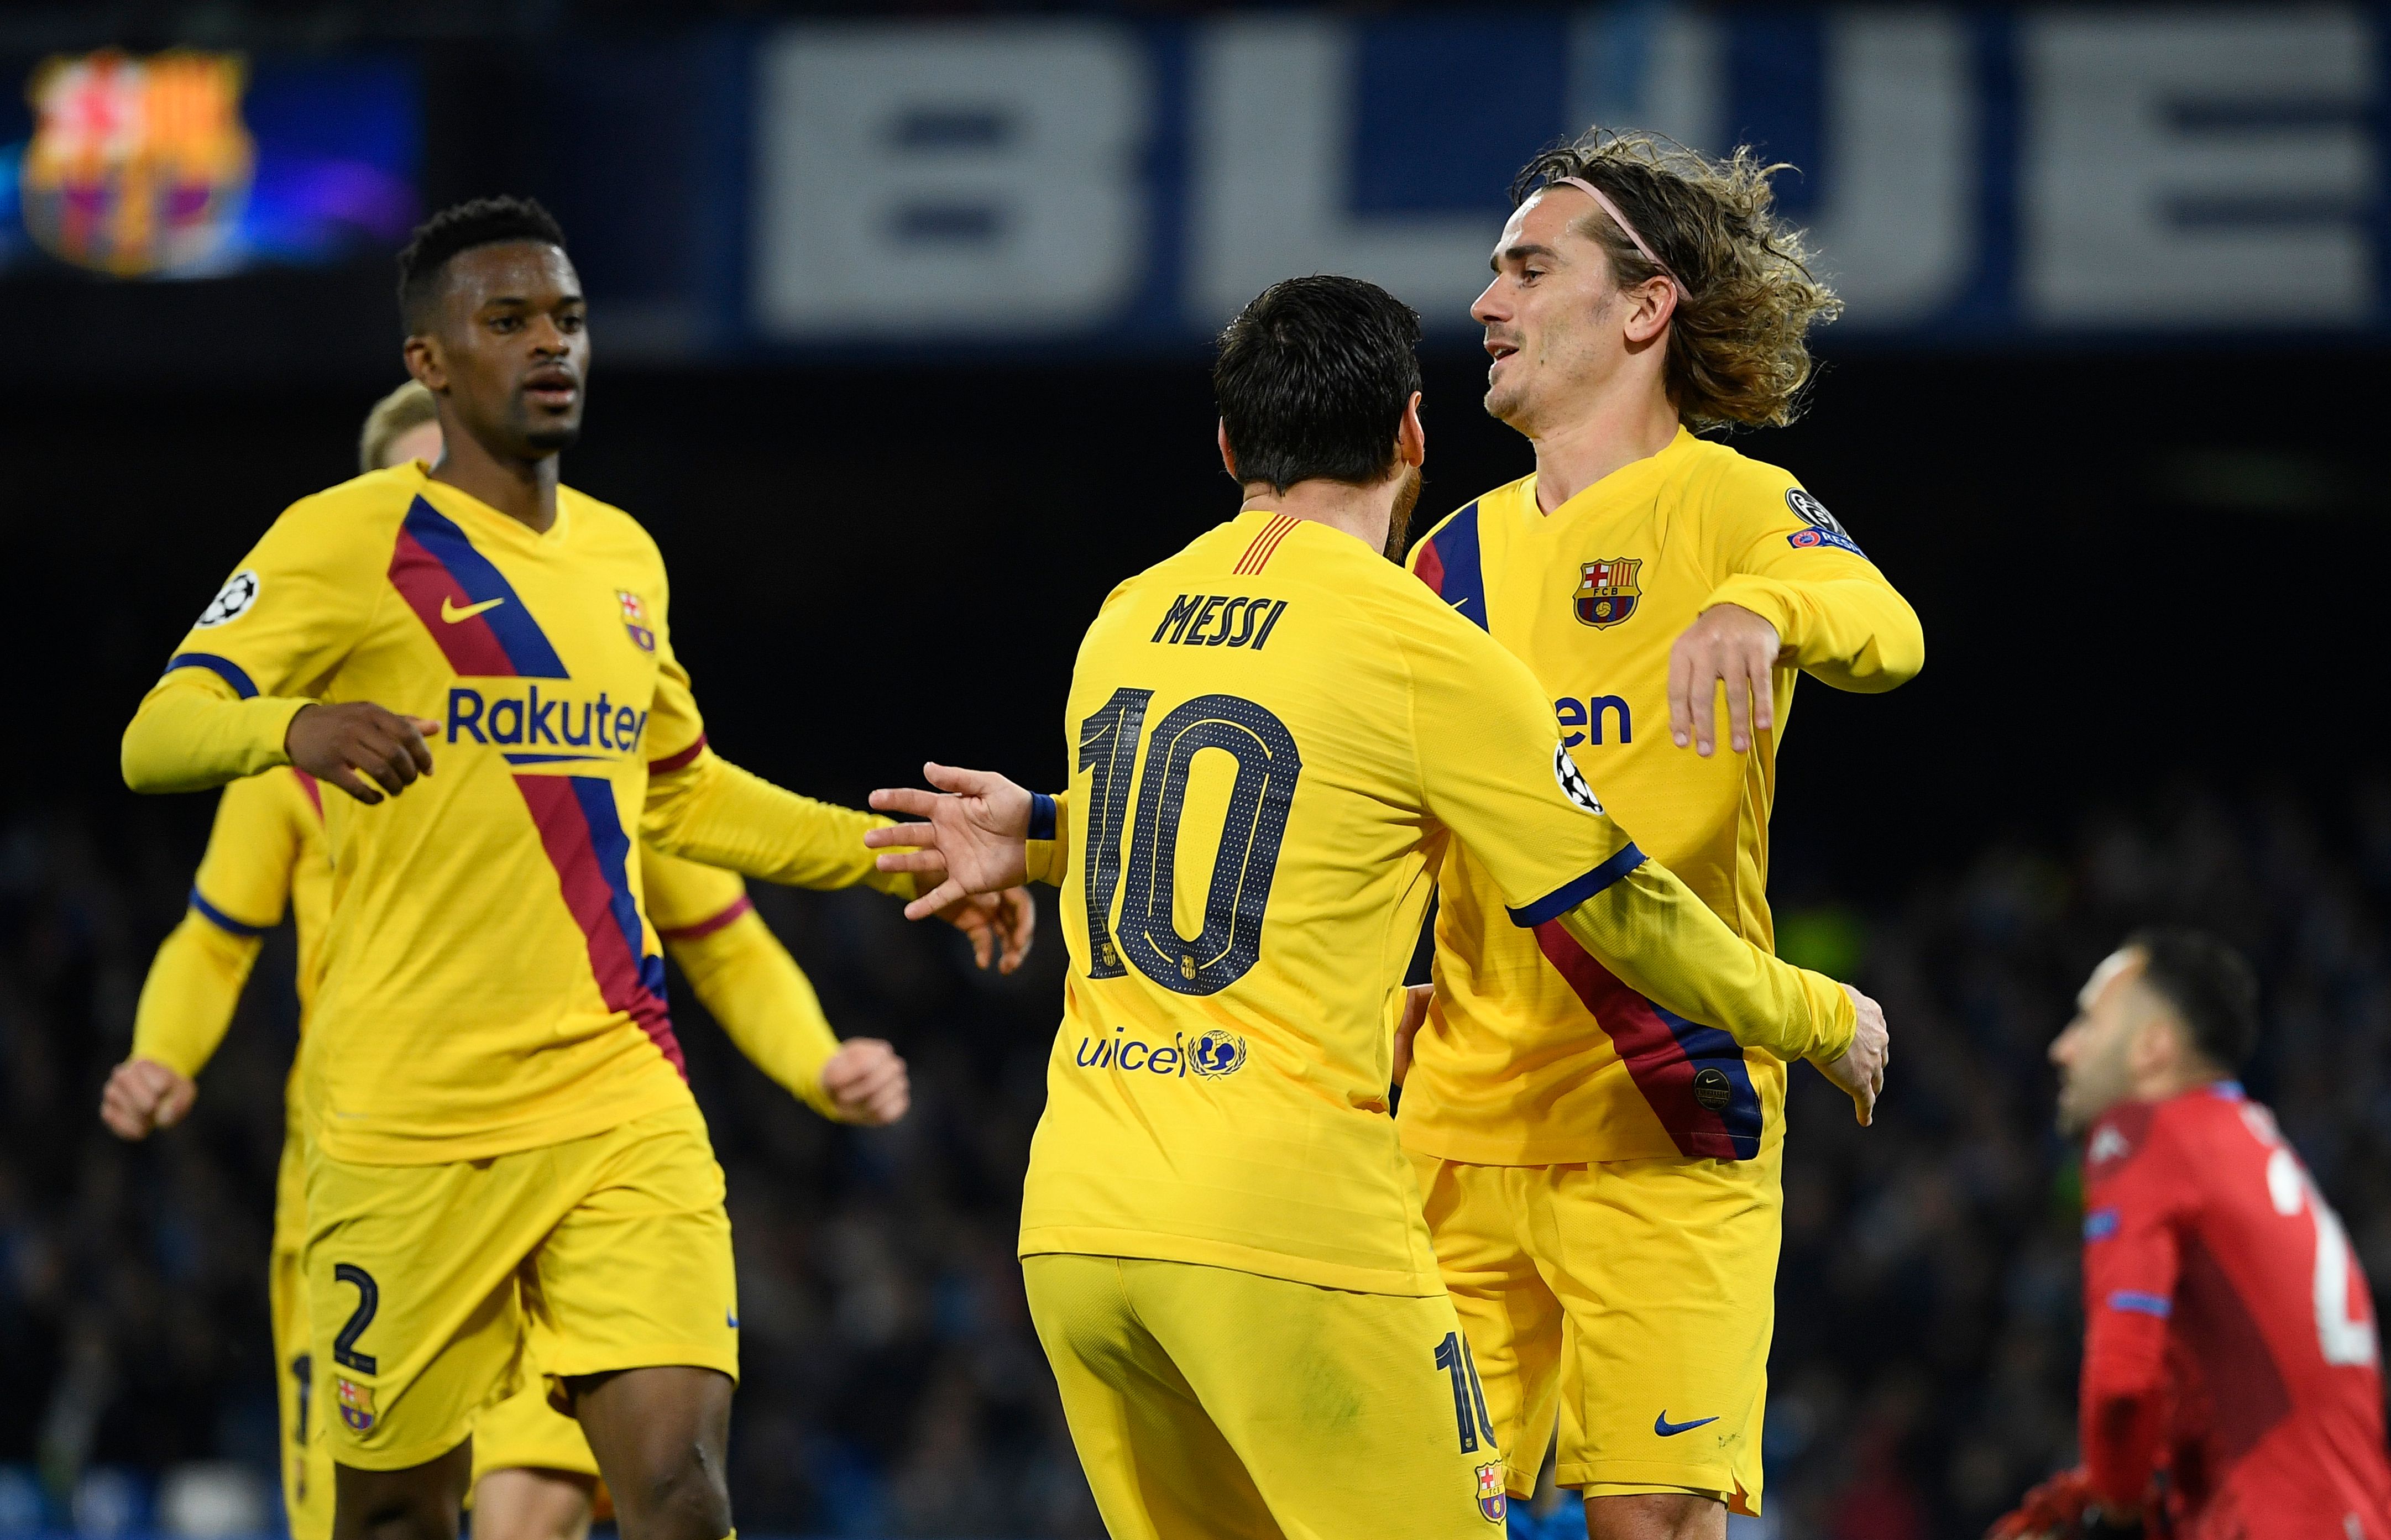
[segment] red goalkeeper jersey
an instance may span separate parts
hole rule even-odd
[[[2245,1099],[2238,1084],[2223,1081],[2157,1103],[2121,1103],[2097,1124],[2087,1144],[2085,1268],[2087,1338],[2080,1410],[2085,1463],[2105,1507],[2139,1507],[2157,1469],[2167,1469],[2171,1507],[2183,1540],[2391,1540],[2391,1460],[2386,1460],[2376,1324],[2369,1288],[2341,1225],[2265,1107]]]

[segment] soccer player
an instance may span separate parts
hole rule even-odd
[[[1799,238],[1771,216],[1767,169],[1742,153],[1716,162],[1639,135],[1594,135],[1540,155],[1520,174],[1489,285],[1472,308],[1492,357],[1485,408],[1533,443],[1535,472],[1478,498],[1437,525],[1412,551],[1411,567],[1449,607],[1525,663],[1573,760],[1642,847],[1756,949],[1774,946],[1765,886],[1777,744],[1800,671],[1848,691],[1887,691],[1919,671],[1923,644],[1917,616],[1823,507],[1790,475],[1696,433],[1788,421],[1810,368],[1803,334],[1836,304],[1806,269]],[[1476,1352],[1514,1495],[1531,1494],[1558,1423],[1557,1482],[1583,1490],[1593,1540],[1721,1536],[1728,1509],[1758,1513],[1762,1494],[1761,1429],[1779,1239],[1785,1064],[1648,999],[1554,923],[1518,926],[1481,850],[1464,840],[1443,852],[1432,983],[1413,991],[1399,1131],[1414,1160],[1443,1275]],[[1714,710],[1723,681],[1729,715],[1723,746]]]
[[[438,397],[444,450],[436,472],[412,461],[304,499],[282,515],[207,608],[124,733],[124,776],[136,791],[194,790],[290,765],[346,794],[322,799],[333,891],[299,1069],[307,1130],[305,1279],[313,1351],[330,1375],[336,1536],[454,1536],[478,1412],[508,1389],[529,1315],[550,1395],[579,1419],[629,1540],[717,1540],[731,1529],[723,1467],[739,1326],[721,1176],[680,1069],[640,889],[636,833],[670,853],[798,886],[886,885],[859,844],[874,819],[773,788],[713,754],[671,641],[666,576],[653,543],[627,515],[558,485],[556,456],[577,436],[588,355],[584,300],[558,228],[538,205],[508,198],[461,204],[429,220],[400,258],[408,370]],[[978,921],[1017,931],[1026,894]]]
[[[2242,956],[2210,936],[2179,928],[2141,930],[2097,967],[2079,994],[2077,1014],[2049,1049],[2061,1076],[2058,1123],[2069,1137],[2085,1137],[2084,1354],[2079,1433],[2084,1464],[2044,1483],[1991,1532],[1997,1536],[2170,1534],[2181,1540],[2377,1540],[2391,1533],[2391,1458],[2387,1460],[2377,1323],[2365,1275],[2342,1226],[2266,1107],[2248,1099],[2234,1078],[2256,1042],[2255,981]]]
[[[1059,883],[1072,965],[1025,1189],[1020,1243],[1029,1305],[1099,1508],[1115,1540],[1209,1535],[1484,1536],[1506,1517],[1502,1456],[1388,1112],[1391,1038],[1436,858],[1454,841],[1470,844],[1522,927],[1552,922],[1664,1007],[1783,1055],[1844,1064],[1864,1104],[1876,1094],[1885,1036],[1873,1003],[1741,940],[1611,822],[1559,744],[1543,692],[1521,663],[1394,564],[1424,459],[1415,315],[1379,288],[1323,276],[1273,285],[1223,333],[1215,372],[1221,460],[1245,495],[1240,514],[1112,591],[1080,645],[1068,695],[1069,789],[1046,798],[991,774],[929,767],[945,792],[879,791],[872,804],[929,820],[870,834],[885,870],[949,874],[909,915],[1033,874]]]
[[[288,768],[233,782],[224,789],[187,916],[161,947],[137,1006],[133,1048],[104,1090],[101,1116],[120,1136],[136,1140],[186,1117],[197,1094],[194,1080],[222,1039],[260,946],[257,938],[289,908],[297,938],[302,1025],[321,977],[331,875],[318,786],[302,771]],[[737,875],[643,848],[641,888],[664,947],[743,1054],[790,1092],[832,1119],[874,1127],[901,1118],[910,1098],[903,1060],[879,1039],[836,1040],[805,976],[756,913]],[[551,1407],[536,1380],[480,1417],[474,1434],[472,1504],[480,1540],[576,1540],[589,1530],[598,1495],[596,1461],[575,1421]],[[285,1510],[296,1540],[321,1540],[331,1533],[332,1464],[323,1428],[322,1378],[314,1374],[301,1255],[304,1236],[304,1144],[295,1069],[286,1091],[286,1136],[278,1178],[268,1288],[279,1379]],[[442,452],[435,397],[412,380],[385,395],[369,413],[359,442],[363,472],[415,459],[436,464]],[[995,938],[984,930],[973,937],[987,966]]]

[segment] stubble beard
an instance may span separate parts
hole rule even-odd
[[[1398,489],[1390,511],[1388,538],[1384,552],[1388,559],[1401,566],[1408,548],[1408,531],[1411,518],[1424,485],[1424,472],[1419,467],[1410,467]]]

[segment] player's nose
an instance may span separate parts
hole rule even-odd
[[[1473,303],[1469,312],[1471,318],[1482,326],[1507,318],[1508,311],[1503,304],[1499,294],[1503,285],[1498,276],[1489,283]]]

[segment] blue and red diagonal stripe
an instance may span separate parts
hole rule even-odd
[[[641,919],[627,881],[628,841],[623,830],[611,783],[600,777],[517,774],[514,779],[528,804],[545,848],[559,875],[562,896],[586,941],[593,973],[607,1006],[630,1015],[685,1080],[685,1061],[669,1019],[662,957],[644,954]]]
[[[459,675],[562,679],[570,677],[549,640],[501,572],[474,548],[459,527],[419,497],[410,508],[397,537],[387,575]],[[481,613],[452,620],[443,616],[444,604],[452,612],[498,600]]]
[[[1666,1010],[1631,989],[1576,942],[1555,918],[1533,927],[1541,949],[1609,1036],[1629,1074],[1683,1155],[1733,1160],[1756,1158],[1763,1130],[1762,1107],[1739,1045],[1725,1031],[1697,1024]],[[1724,1073],[1731,1092],[1726,1106],[1715,1110],[1702,1106],[1694,1096],[1695,1076],[1707,1067]]]
[[[1427,542],[1414,562],[1414,570],[1423,582],[1459,614],[1484,628],[1490,628],[1480,553],[1478,506],[1474,501],[1444,524]]]

